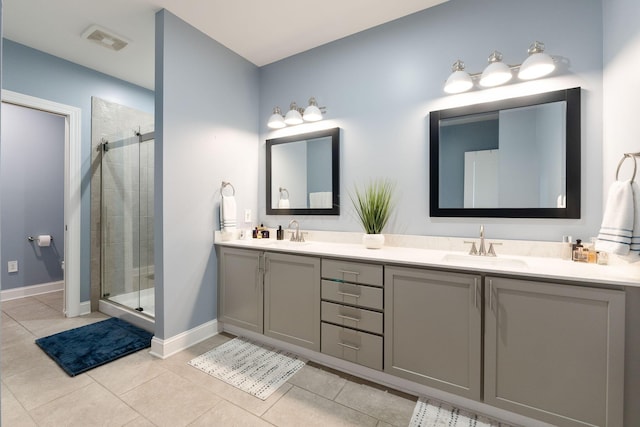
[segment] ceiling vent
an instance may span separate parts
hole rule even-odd
[[[82,35],[82,37],[112,50],[117,51],[121,50],[129,44],[129,41],[118,35],[97,25],[91,25]]]

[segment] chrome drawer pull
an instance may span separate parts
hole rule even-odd
[[[351,297],[355,298],[359,298],[360,296],[360,295],[348,293],[343,292],[339,291],[337,291],[337,294],[343,296]]]
[[[358,347],[350,345],[344,343],[338,342],[337,344],[340,346],[348,348],[353,350],[358,351],[360,350],[360,347]]]
[[[336,317],[343,318],[341,319],[357,322],[359,322],[361,319],[353,317],[343,315],[339,314],[336,314]]]
[[[360,274],[359,272],[344,270],[337,270],[344,275],[345,274],[350,274],[358,276]]]

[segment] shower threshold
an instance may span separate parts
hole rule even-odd
[[[151,332],[155,332],[155,319],[147,315],[142,314],[130,308],[112,301],[101,299],[99,303],[98,311],[109,316],[119,318],[139,327]]]
[[[149,316],[154,317],[155,315],[154,292],[154,288],[149,288],[141,291],[138,296],[138,292],[132,292],[113,296],[109,296],[106,300],[116,303]]]

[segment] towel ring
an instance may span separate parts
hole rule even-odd
[[[637,167],[637,161],[634,155],[632,154],[625,153],[623,157],[620,161],[617,167],[615,178],[617,182],[618,180],[619,172],[622,165],[627,158],[631,158],[634,162],[633,169],[632,177],[631,177],[630,181],[634,181],[636,175]]]
[[[231,187],[232,191],[232,196],[235,196],[235,189],[231,183],[229,182],[222,181],[221,190],[220,190],[222,195],[223,190],[228,186]]]
[[[283,187],[280,187],[279,190],[280,193],[286,192],[286,199],[289,199],[289,193],[287,189]]]

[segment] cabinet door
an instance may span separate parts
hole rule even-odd
[[[485,283],[486,294],[485,303],[485,399],[486,403],[562,426],[622,426],[622,414],[624,371],[624,327],[625,297],[623,291],[611,290],[501,278],[487,277]]]
[[[265,261],[265,335],[317,351],[320,351],[320,258],[277,253],[266,253]]]
[[[432,271],[421,269],[385,267],[385,372],[452,393],[474,399],[480,399],[481,357],[481,283],[480,276]]]
[[[263,253],[259,251],[225,248],[221,248],[219,266],[219,317],[222,322],[228,323],[259,333],[263,333],[263,277],[261,263]]]

